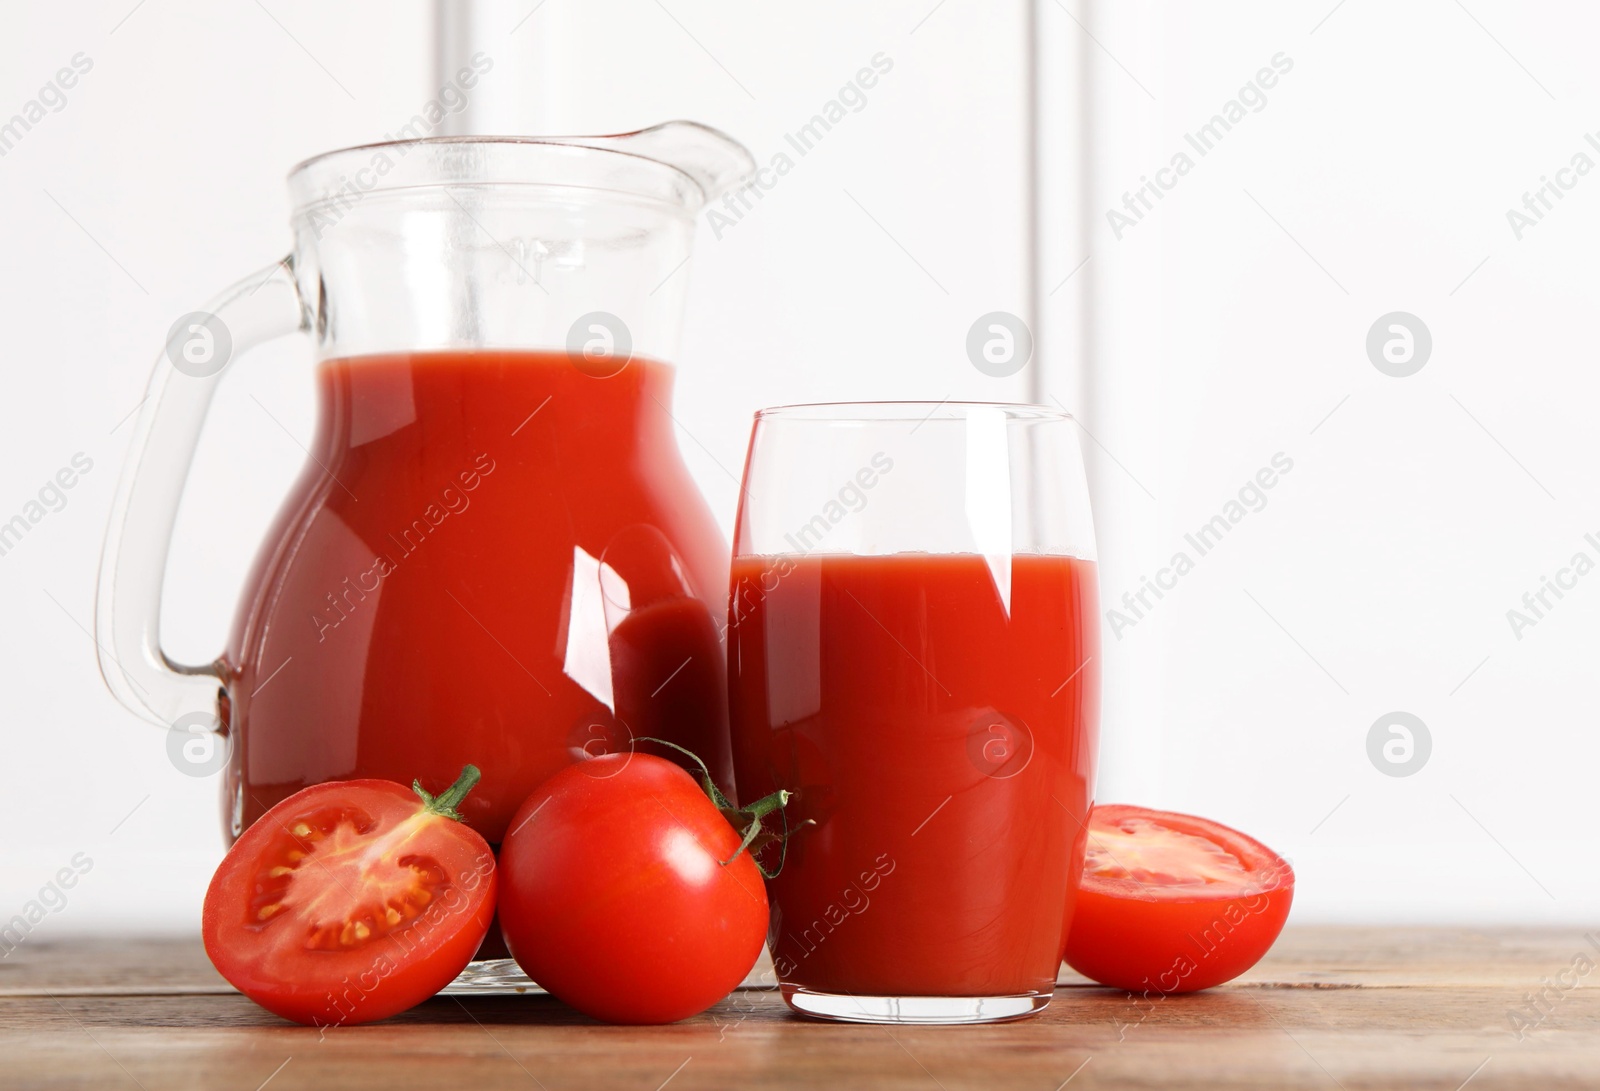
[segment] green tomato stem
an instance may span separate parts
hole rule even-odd
[[[719,811],[741,837],[741,841],[734,853],[720,865],[726,867],[748,850],[762,876],[769,879],[776,877],[782,868],[787,850],[787,839],[794,831],[789,829],[785,807],[794,793],[781,789],[743,808],[735,808],[732,803],[716,786],[704,761],[691,750],[663,739],[641,736],[634,739],[634,743],[649,742],[668,747],[685,755],[699,768],[701,787]],[[778,865],[769,871],[756,855],[767,845],[775,841],[780,843],[780,855]],[[774,814],[782,814],[785,830],[781,833],[766,828],[763,820]],[[809,820],[798,828],[816,824]]]
[[[462,821],[462,817],[456,808],[465,798],[481,778],[481,772],[475,765],[467,764],[455,782],[442,793],[434,797],[421,787],[420,780],[414,780],[413,790],[423,801],[425,811],[456,821]]]

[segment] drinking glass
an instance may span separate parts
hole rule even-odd
[[[747,460],[732,563],[728,640],[730,709],[736,785],[743,801],[788,789],[787,843],[763,850],[764,863],[782,868],[769,885],[772,907],[769,943],[783,997],[799,1013],[828,1020],[894,1023],[980,1023],[1026,1016],[1049,1004],[1081,871],[1094,775],[1099,695],[1097,597],[1092,524],[1076,424],[1067,414],[1035,405],[907,402],[789,406],[757,413]]]

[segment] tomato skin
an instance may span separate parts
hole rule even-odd
[[[213,877],[205,898],[202,927],[205,950],[221,974],[250,999],[283,1018],[307,1025],[352,1025],[388,1018],[432,996],[457,976],[475,954],[493,918],[497,882],[492,853],[482,837],[459,821],[428,812],[413,791],[387,780],[329,782],[302,790],[271,808],[236,841]],[[381,868],[394,892],[428,892],[392,930],[342,947],[336,935],[314,943],[307,909],[328,898],[369,916],[383,913],[383,901],[368,899],[362,862]],[[351,834],[346,852],[338,841],[323,843],[291,832],[303,823]],[[287,885],[278,890],[268,872],[296,851],[309,860],[302,869],[296,860]],[[387,834],[404,850],[369,858],[359,851]],[[276,899],[283,909],[263,922],[251,918],[262,899]],[[430,869],[428,885],[405,884],[415,866]]]
[[[668,1024],[703,1011],[735,989],[753,965],[765,940],[769,914],[764,882],[748,851],[734,855],[741,839],[691,776],[672,762],[640,752],[601,756],[562,769],[531,794],[514,817],[500,850],[500,924],[511,954],[531,978],[562,1001],[593,1018],[624,1024]]]
[[[1092,846],[1098,831],[1128,819],[1158,823],[1188,835],[1206,839],[1232,854],[1247,867],[1252,881],[1207,896],[1202,888],[1155,885],[1124,878],[1108,878],[1085,867],[1063,959],[1075,970],[1101,984],[1134,992],[1170,994],[1196,991],[1224,983],[1249,969],[1266,953],[1281,932],[1293,900],[1294,876],[1289,864],[1259,842],[1233,829],[1199,817],[1121,805],[1095,807],[1091,814],[1088,833]]]

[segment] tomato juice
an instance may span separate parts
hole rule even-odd
[[[786,997],[800,991],[873,997],[1049,995],[1054,985],[1083,858],[1085,822],[1091,802],[1099,698],[1097,598],[1094,563],[1065,556],[900,553],[883,555],[738,556],[732,564],[728,661],[736,782],[745,801],[784,787],[796,793],[785,812],[792,833],[783,870],[769,885],[774,912],[768,941]]]
[[[726,545],[679,456],[670,415],[672,368],[636,357],[614,375],[596,376],[562,353],[477,350],[367,356],[325,361],[319,368],[319,416],[309,460],[253,568],[223,661],[229,675],[220,710],[232,746],[224,799],[232,837],[296,790],[324,781],[376,777],[441,791],[468,762],[482,768],[483,780],[461,808],[466,822],[496,843],[519,804],[547,777],[579,757],[627,749],[631,736],[664,737],[696,751],[731,788],[720,617],[727,570]]]

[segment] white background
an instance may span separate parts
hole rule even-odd
[[[1102,798],[1196,811],[1242,827],[1294,859],[1298,919],[1581,920],[1600,910],[1586,802],[1597,755],[1592,697],[1600,575],[1583,582],[1518,641],[1505,614],[1600,530],[1589,484],[1598,176],[1585,178],[1518,242],[1504,213],[1582,148],[1597,76],[1588,54],[1600,16],[1574,2],[1113,4],[1047,0],[1033,14],[1042,49],[1041,360],[1044,385],[1088,424],[1106,606],[1136,588],[1280,450],[1295,468],[1143,621],[1106,640]],[[217,784],[175,771],[160,733],[125,714],[100,687],[88,635],[99,542],[136,403],[170,322],[288,246],[283,173],[305,155],[390,134],[436,93],[427,4],[119,0],[77,5],[9,5],[0,16],[0,117],[8,116],[80,50],[95,67],[0,163],[0,286],[9,356],[0,408],[0,520],[11,517],[78,451],[95,462],[68,500],[0,561],[0,678],[5,683],[0,917],[9,917],[76,851],[95,861],[66,908],[36,931],[191,929],[221,845]],[[986,379],[965,358],[966,328],[985,311],[1028,311],[1026,7],[966,0],[761,7],[735,16],[711,0],[479,3],[472,43],[496,59],[469,111],[480,131],[615,132],[682,115],[739,136],[763,163],[879,50],[895,68],[744,220],[718,237],[702,226],[677,400],[685,455],[726,528],[751,410],[797,399],[1024,397],[1029,377]],[[254,353],[224,384],[181,517],[164,615],[169,652],[199,662],[219,648],[247,562],[311,432],[309,350],[290,341]],[[1280,51],[1295,67],[1139,224],[1116,239],[1104,216]],[[1364,351],[1373,320],[1402,309],[1432,329],[1433,356],[1412,378],[1380,375]],[[1384,776],[1366,756],[1369,725],[1394,709],[1421,716],[1433,738],[1430,761],[1411,777]]]

